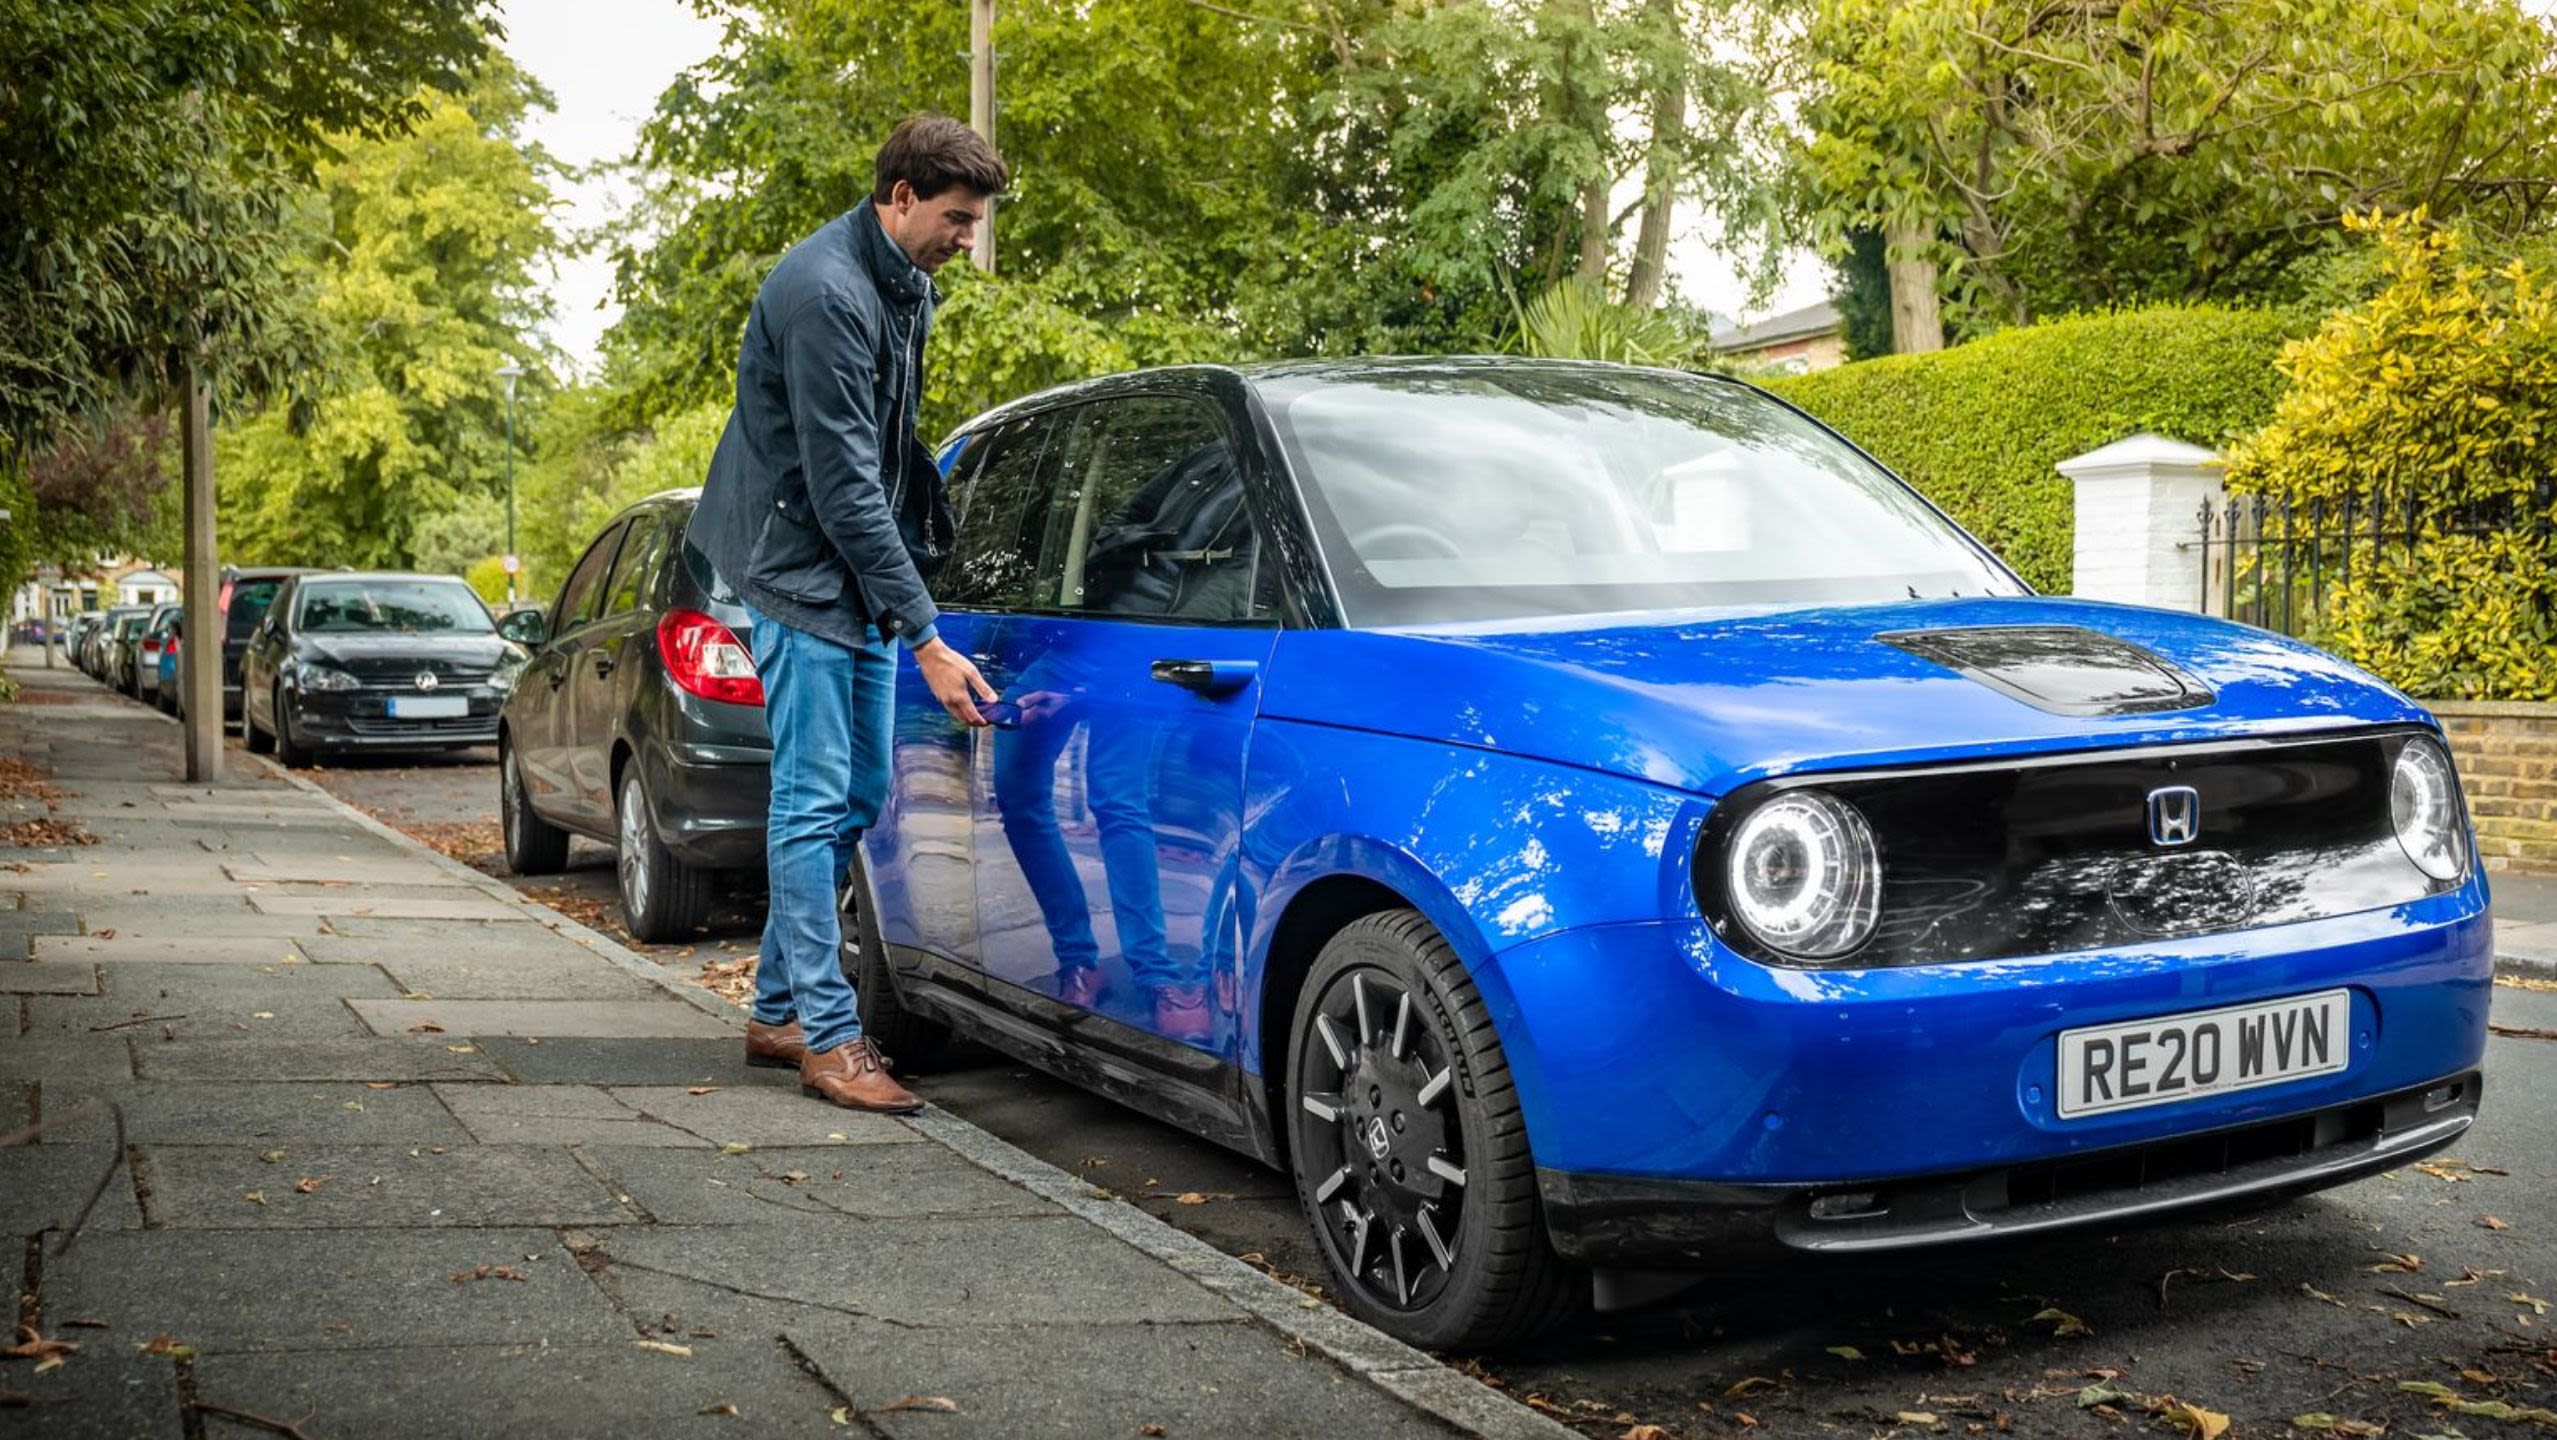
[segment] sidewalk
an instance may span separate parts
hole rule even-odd
[[[0,1199],[24,1324],[77,1352],[0,1360],[0,1436],[384,1436],[708,1436],[1569,1435],[1541,1416],[941,1112],[904,1121],[846,1113],[800,1096],[789,1073],[744,1069],[735,1011],[567,920],[236,753],[222,788],[179,785],[177,727],[65,670],[14,669],[27,696],[0,709],[0,761],[32,762],[61,793],[8,798],[0,823],[45,817],[86,827],[96,845],[0,851],[1,1136],[43,1120],[38,1142],[0,1150]],[[103,1177],[102,1199],[75,1240],[66,1230]]]
[[[2496,920],[2496,950],[2500,965],[2557,972],[2557,876],[2505,872],[2495,872],[2488,877]]]

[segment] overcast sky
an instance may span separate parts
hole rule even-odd
[[[531,137],[565,163],[581,166],[626,155],[658,96],[679,71],[716,50],[721,27],[697,15],[685,0],[501,0],[510,54],[554,94],[557,110],[534,118]],[[1825,270],[1809,256],[1798,257],[1784,286],[1767,304],[1744,311],[1745,289],[1726,261],[1712,253],[1691,216],[1673,251],[1673,272],[1684,297],[1718,314],[1752,319],[1819,300],[1826,292]],[[600,336],[612,321],[610,265],[605,255],[562,256],[554,274],[552,339],[575,365],[592,366]],[[564,188],[568,204],[559,220],[569,231],[588,230],[613,217],[631,199],[624,187],[592,180]]]

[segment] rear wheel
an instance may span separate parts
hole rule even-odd
[[[1301,1205],[1350,1308],[1363,1319],[1417,1346],[1461,1350],[1498,1346],[1535,1335],[1569,1314],[1587,1292],[1587,1275],[1555,1254],[1545,1232],[1521,1106],[1487,1010],[1455,951],[1418,913],[1404,909],[1367,916],[1346,927],[1323,948],[1299,996],[1289,1062],[1291,1163]]]
[[[860,1025],[882,1050],[904,1063],[927,1064],[947,1047],[951,1036],[946,1026],[907,1009],[895,986],[878,926],[865,864],[857,855],[840,895],[840,922],[843,970],[855,987]]]
[[[570,837],[567,832],[546,822],[533,811],[520,769],[520,762],[512,746],[501,742],[499,763],[501,782],[501,824],[505,856],[510,871],[519,876],[555,874],[565,866]]]
[[[273,740],[274,754],[279,762],[290,768],[305,768],[312,764],[315,758],[313,751],[298,741],[294,733],[293,717],[284,692],[278,687],[271,699],[271,717],[274,723]]]
[[[627,764],[618,795],[617,874],[626,925],[633,937],[645,943],[665,943],[691,934],[706,919],[712,888],[711,870],[686,864],[668,852],[657,835],[636,756]]]

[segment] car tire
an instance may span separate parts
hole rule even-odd
[[[858,1016],[863,1033],[871,1037],[881,1050],[906,1065],[926,1065],[946,1051],[952,1038],[947,1026],[908,1009],[897,989],[876,919],[874,895],[864,862],[857,853],[851,871],[839,894],[842,968],[855,987]]]
[[[244,748],[251,754],[260,755],[271,754],[274,748],[273,735],[257,726],[244,691],[242,702],[242,714],[241,723]]]
[[[1292,1019],[1287,1096],[1291,1167],[1301,1207],[1348,1308],[1361,1319],[1418,1347],[1462,1351],[1496,1347],[1534,1336],[1572,1314],[1589,1295],[1589,1276],[1554,1252],[1545,1228],[1520,1100],[1486,1006],[1452,946],[1416,911],[1395,909],[1354,920],[1325,944],[1301,989]]]
[[[545,821],[533,810],[521,775],[520,764],[512,745],[500,742],[501,824],[505,857],[510,871],[519,876],[555,874],[565,867],[570,838],[568,832]]]
[[[684,863],[669,852],[658,837],[636,756],[626,766],[618,792],[616,810],[617,855],[616,874],[626,927],[635,939],[652,944],[681,940],[699,928],[707,916],[715,871]]]
[[[299,743],[293,735],[293,720],[284,694],[279,687],[271,699],[271,715],[275,726],[272,734],[273,752],[278,762],[289,768],[308,768],[316,758],[310,748]]]

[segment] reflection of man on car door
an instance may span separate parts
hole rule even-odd
[[[1056,809],[1056,764],[1079,730],[1085,737],[1086,803],[1094,817],[1114,929],[1132,982],[1149,996],[1155,1032],[1175,1041],[1204,1042],[1213,1030],[1202,951],[1176,955],[1166,933],[1151,794],[1168,727],[1123,709],[1098,710],[1078,702],[1093,681],[1090,656],[1060,646],[1029,660],[1014,682],[1013,714],[997,721],[993,790],[1004,834],[1039,907],[1056,958],[1058,998],[1091,1009],[1104,990],[1101,955],[1081,875],[1063,838]],[[1080,566],[1083,607],[1103,617],[1239,620],[1249,612],[1254,548],[1239,473],[1222,442],[1200,446],[1152,477],[1093,530]]]

